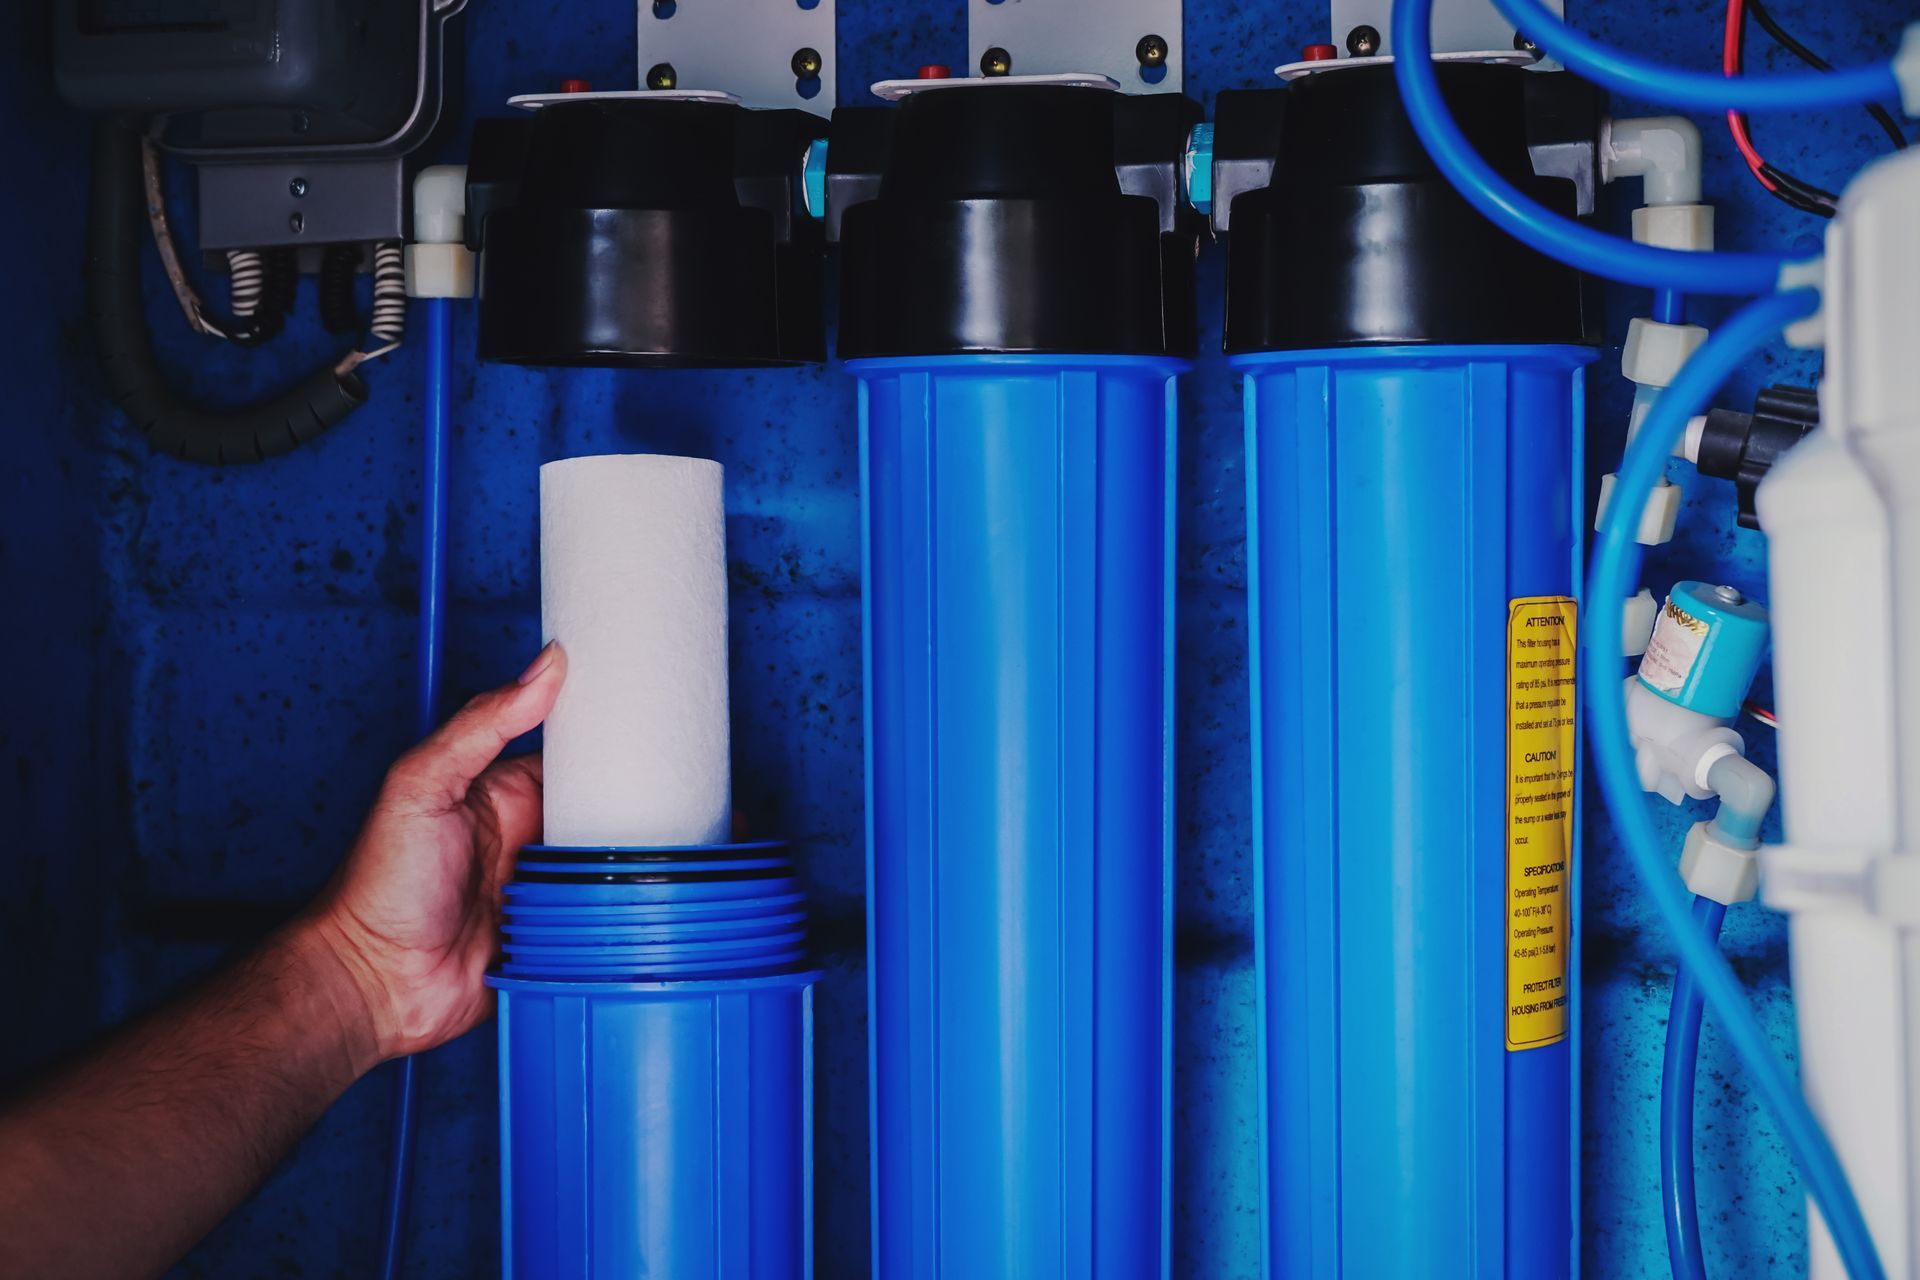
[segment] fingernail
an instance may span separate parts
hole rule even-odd
[[[517,683],[522,686],[529,684],[536,680],[552,665],[558,651],[557,641],[547,643],[528,667],[518,678]]]

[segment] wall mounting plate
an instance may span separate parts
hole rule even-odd
[[[749,108],[793,108],[828,117],[836,104],[835,0],[645,0],[637,3],[637,46],[642,88],[652,68],[664,64],[672,67],[677,85],[709,85],[737,96]],[[796,56],[810,49],[820,65],[816,77],[799,77],[793,68]]]
[[[958,88],[989,89],[1000,87],[1041,86],[1088,88],[1116,92],[1120,86],[1113,78],[1104,75],[1079,73],[990,76],[897,79],[877,81],[870,88],[875,97],[888,101],[896,101],[925,90]]]
[[[1392,65],[1392,55],[1371,56],[1299,61],[1275,67],[1274,74],[1284,81],[1291,81],[1308,75],[1372,65]],[[1508,49],[1489,49],[1435,53],[1433,61],[1437,63],[1465,62],[1498,65],[1530,65],[1539,60],[1532,52]]]
[[[638,100],[717,103],[740,105],[742,99],[736,94],[718,90],[693,89],[651,90],[636,90],[597,91],[519,94],[508,98],[508,105],[522,110],[533,111],[548,105],[579,101],[634,101]]]
[[[1183,39],[1181,0],[1102,0],[1091,6],[1084,0],[968,0],[969,74],[979,73],[985,52],[998,47],[1009,55],[1011,71],[1017,75],[1090,72],[1112,77],[1124,93],[1178,92],[1182,89]],[[1138,52],[1143,40],[1156,36],[1165,44],[1165,58],[1158,75],[1143,65]]]
[[[1432,46],[1438,54],[1514,48],[1515,28],[1494,8],[1490,0],[1435,0],[1433,7]],[[1362,26],[1371,26],[1378,34],[1380,46],[1376,52],[1389,55],[1393,52],[1390,35],[1391,0],[1331,0],[1331,42],[1339,49],[1342,60],[1350,56],[1346,44],[1349,33]],[[1565,17],[1565,0],[1543,0],[1544,6],[1557,17]],[[1558,64],[1541,64],[1542,70]]]

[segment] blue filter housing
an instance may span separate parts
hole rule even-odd
[[[1575,1136],[1571,1079],[1574,901],[1573,598],[1579,567],[1582,347],[1358,348],[1244,356],[1249,488],[1255,859],[1269,1277],[1564,1277],[1572,1267]],[[1509,736],[1548,734],[1549,747],[1519,751]]]
[[[1140,1277],[1166,1274],[1169,1244],[1171,527],[1174,375],[1186,366],[1172,358],[959,356],[849,361],[860,378],[864,483],[874,1237],[879,1277]]]
[[[1115,167],[1122,156],[1170,194],[1198,105],[1175,94],[1135,98],[1083,87],[1014,85],[917,91],[893,111],[836,111],[828,193],[877,187],[833,182],[834,173],[878,179],[877,195],[843,211],[840,353],[861,386],[873,1251],[878,1280],[972,1280],[976,1277],[1138,1280],[1169,1275],[1171,1251],[1171,817],[1174,380],[1188,365],[1197,216],[1170,200],[1122,193]]]
[[[812,1274],[812,986],[818,975],[805,969],[805,903],[781,844],[749,844],[685,849],[526,849],[504,897],[502,968],[488,980],[499,1000],[503,1262],[505,1276],[525,1280],[660,1276],[683,1280],[798,1280]]]

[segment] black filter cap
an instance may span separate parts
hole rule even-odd
[[[1596,290],[1579,273],[1520,244],[1476,212],[1437,169],[1406,117],[1389,65],[1314,72],[1283,90],[1221,94],[1216,137],[1278,146],[1269,184],[1231,196],[1226,348],[1231,353],[1392,344],[1588,343],[1597,342]],[[1591,159],[1598,97],[1562,74],[1483,64],[1440,64],[1435,67],[1445,99],[1468,138],[1493,168],[1539,202],[1570,218],[1579,212],[1580,185],[1576,177],[1536,175],[1532,148],[1572,147]],[[1571,109],[1568,83],[1594,103],[1590,112]],[[1247,171],[1258,172],[1257,157],[1245,157]]]
[[[824,121],[800,111],[752,111],[727,103],[590,98],[547,105],[524,122],[487,122],[477,129],[469,185],[479,244],[479,355],[485,360],[548,366],[758,366],[802,363],[824,359],[821,307],[823,240],[820,228],[795,209],[797,179],[807,143],[824,132]]]
[[[1054,86],[999,86],[924,90],[908,96],[897,109],[849,108],[835,112],[828,212],[842,248],[839,354],[842,358],[985,353],[1187,354],[1193,347],[1193,263],[1201,220],[1177,202],[1177,169],[1188,128],[1201,118],[1197,104],[1176,94],[1131,98],[1098,89]],[[857,203],[835,208],[840,193],[856,193]]]

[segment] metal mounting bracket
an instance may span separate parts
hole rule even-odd
[[[968,0],[969,67],[963,75],[982,74],[989,50],[1003,51],[1012,75],[1082,72],[1105,75],[1117,81],[1122,92],[1132,94],[1181,91],[1184,51],[1181,0],[1101,0],[1095,5],[1082,0]]]
[[[1515,48],[1516,29],[1494,8],[1490,0],[1435,0],[1433,8],[1432,48],[1439,54],[1487,50],[1506,50]],[[1372,27],[1380,44],[1368,53],[1391,54],[1390,25],[1392,0],[1331,0],[1331,28],[1329,40],[1344,59],[1358,51],[1348,45],[1350,34],[1363,27]],[[1565,0],[1546,0],[1545,6],[1556,16],[1565,17]]]
[[[637,45],[642,88],[659,88],[650,80],[657,68],[670,68],[674,85],[726,91],[750,108],[793,108],[828,117],[836,104],[835,0],[640,0],[637,5]],[[802,67],[813,67],[813,75],[800,74]]]

